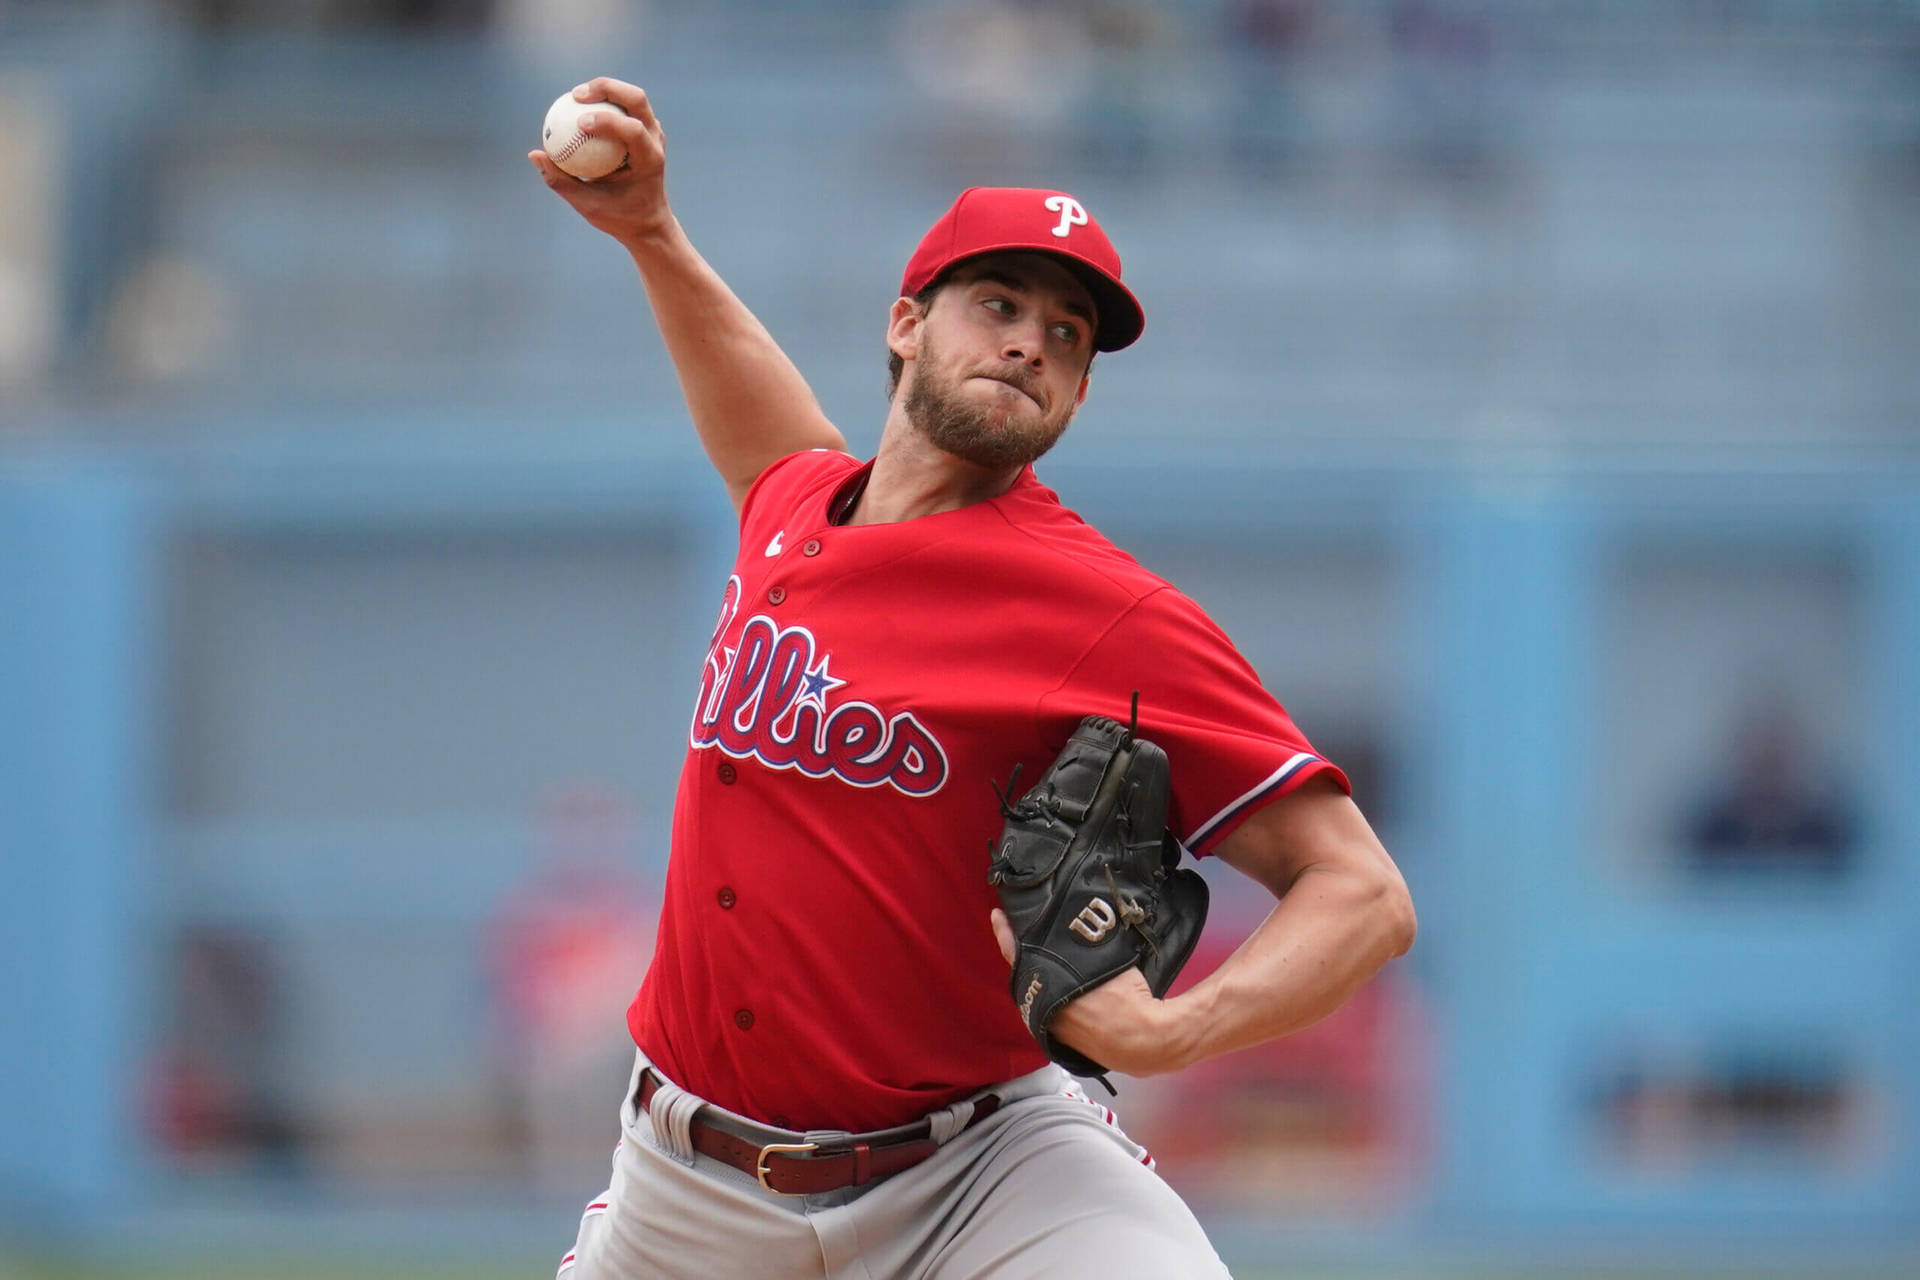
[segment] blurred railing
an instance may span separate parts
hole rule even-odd
[[[1170,6],[1113,35],[1091,6],[1065,7],[1041,32],[1064,46],[1049,88],[995,98],[970,76],[1031,33],[1016,21],[981,30],[981,5],[877,6],[864,10],[660,6],[587,56],[486,34],[291,37],[271,26],[209,36],[154,19],[140,36],[16,38],[13,78],[97,76],[114,86],[108,107],[38,123],[69,136],[49,177],[64,237],[64,338],[38,392],[90,414],[214,401],[196,429],[209,430],[223,402],[438,402],[461,408],[560,406],[551,416],[616,405],[666,413],[677,393],[623,256],[542,191],[521,157],[547,99],[592,66],[647,82],[672,130],[675,199],[694,236],[807,370],[828,409],[857,435],[878,420],[878,333],[899,264],[934,211],[971,180],[1072,186],[1114,229],[1150,313],[1147,345],[1102,367],[1096,402],[1103,435],[1145,440],[1169,429],[1228,440],[1527,438],[1590,446],[1767,440],[1911,444],[1920,333],[1919,91],[1908,69],[1918,19],[1900,6],[1686,7],[1659,21],[1535,12],[1533,5],[1311,7],[1278,48],[1234,29],[1251,20],[1235,5]],[[30,127],[55,99],[29,92],[19,110]]]

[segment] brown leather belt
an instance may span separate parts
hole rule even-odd
[[[921,1163],[940,1148],[932,1138],[929,1120],[866,1134],[835,1135],[811,1141],[801,1135],[728,1116],[705,1119],[697,1112],[689,1127],[694,1150],[755,1176],[764,1188],[782,1195],[814,1194],[867,1183],[896,1174]],[[975,1100],[973,1113],[961,1130],[977,1125],[1002,1105],[999,1096],[988,1094]],[[662,1083],[650,1069],[643,1071],[638,1103],[646,1111]]]

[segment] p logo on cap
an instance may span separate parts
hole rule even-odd
[[[1121,281],[1121,260],[1103,230],[1079,201],[1067,193],[1043,189],[975,187],[964,191],[925,235],[907,264],[901,286],[901,296],[915,296],[963,260],[990,253],[1024,250],[1054,255],[1074,271],[1092,294],[1099,316],[1093,344],[1098,351],[1115,351],[1135,342],[1144,328],[1144,314],[1136,298]]]
[[[1076,225],[1083,226],[1088,224],[1089,218],[1084,208],[1070,196],[1058,195],[1046,198],[1045,205],[1048,209],[1060,212],[1062,221],[1053,230],[1054,236],[1063,237],[1068,235],[1071,228]]]

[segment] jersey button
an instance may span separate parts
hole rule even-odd
[[[751,1029],[754,1024],[755,1016],[751,1010],[742,1008],[736,1011],[734,1015],[734,1020],[737,1026],[743,1030]]]
[[[729,909],[733,908],[737,900],[735,892],[730,887],[722,887],[717,894],[718,905],[723,909]]]
[[[768,593],[767,600],[774,605],[779,605],[786,599],[786,593],[784,588],[779,586],[775,586]]]
[[[737,769],[730,761],[723,761],[718,765],[717,774],[720,782],[725,785],[731,785],[735,783],[737,776]]]
[[[810,539],[803,545],[802,550],[804,555],[810,557],[818,555],[822,549],[822,545],[818,539]]]

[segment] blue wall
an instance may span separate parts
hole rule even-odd
[[[130,1183],[130,1134],[137,1132],[137,1052],[147,1028],[149,983],[140,937],[158,798],[151,741],[155,698],[157,568],[154,506],[144,485],[112,467],[44,465],[0,471],[0,796],[0,1072],[0,1183],[8,1209],[78,1221]]]
[[[1392,835],[1423,915],[1413,966],[1437,1027],[1433,1160],[1410,1221],[1433,1229],[1567,1231],[1601,1225],[1800,1236],[1845,1229],[1861,1241],[1901,1242],[1920,1200],[1913,1113],[1920,1102],[1920,1030],[1909,999],[1920,913],[1920,722],[1920,498],[1905,471],[1822,479],[1794,474],[1706,485],[1655,472],[1389,471],[1361,466],[1238,467],[1097,458],[1049,467],[1048,480],[1141,558],[1197,541],[1248,548],[1379,547],[1394,603],[1392,740],[1407,783]],[[45,463],[11,469],[0,487],[4,776],[0,776],[0,965],[11,979],[0,988],[0,1199],[8,1216],[49,1228],[102,1204],[155,1204],[135,1069],[165,1019],[150,962],[152,935],[178,906],[179,852],[207,839],[192,817],[168,811],[164,728],[180,694],[164,687],[169,591],[187,538],[350,540],[375,547],[402,534],[532,541],[566,531],[619,529],[679,563],[681,587],[651,608],[672,623],[639,649],[678,658],[697,651],[729,536],[727,515],[700,463],[685,451],[612,453],[590,464],[527,466],[508,451],[479,449],[457,468],[438,460],[233,453],[213,466],[150,454],[139,467]],[[1840,891],[1650,892],[1610,866],[1596,816],[1612,799],[1601,731],[1609,583],[1622,547],[1712,548],[1755,560],[1838,544],[1861,566],[1867,853]],[[1594,1062],[1638,1036],[1712,1036],[1727,1030],[1830,1041],[1863,1073],[1883,1111],[1861,1163],[1837,1172],[1790,1162],[1735,1161],[1652,1182],[1608,1164],[1586,1104]],[[427,856],[418,875],[487,877],[481,840]],[[293,817],[223,837],[297,847],[314,821]],[[303,901],[351,917],[354,889],[304,878]],[[657,724],[638,728],[671,756],[681,709],[668,692]],[[366,907],[405,927],[406,899]],[[1152,488],[1166,498],[1142,513],[1135,496]],[[457,657],[458,636],[432,637]]]

